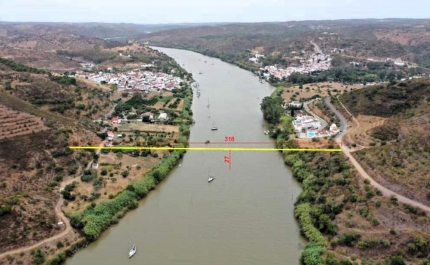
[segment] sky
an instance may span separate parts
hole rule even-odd
[[[151,24],[186,23],[225,22],[269,22],[276,21],[344,19],[375,18],[430,18],[430,0],[415,0],[411,1],[399,0],[215,0],[103,0],[0,0],[0,21],[21,22],[99,22],[122,23]]]

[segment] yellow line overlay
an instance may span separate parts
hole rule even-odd
[[[70,146],[69,149],[106,149],[115,150],[113,149],[120,150],[181,150],[204,151],[262,151],[295,151],[318,152],[342,152],[342,149],[338,148],[328,149],[330,148],[308,148],[310,149],[302,148],[238,148],[230,147],[232,148],[224,147],[217,148],[215,147],[152,147],[130,146],[114,146],[110,147],[100,146]]]

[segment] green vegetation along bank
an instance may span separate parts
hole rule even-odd
[[[75,250],[80,248],[93,241],[99,238],[102,233],[112,225],[117,224],[122,217],[130,210],[138,207],[138,201],[142,199],[161,182],[178,163],[185,153],[185,150],[170,151],[169,155],[162,160],[158,165],[139,179],[134,181],[123,190],[119,192],[109,200],[98,203],[94,202],[90,205],[82,212],[73,214],[70,221],[72,226],[82,232],[85,238],[83,241],[74,244],[67,250],[61,252],[51,260],[45,263],[51,265],[60,264],[68,257],[73,256]],[[192,118],[191,106],[192,102],[192,90],[188,85],[183,88],[187,91],[184,106],[181,115],[182,119],[188,119],[190,122],[184,122],[180,127],[180,135],[177,147],[186,147],[186,144],[180,143],[187,143],[190,132],[190,126]]]
[[[357,173],[348,162],[342,152],[289,152],[283,151],[284,163],[292,169],[294,177],[302,184],[303,190],[295,202],[295,216],[299,223],[301,232],[309,241],[301,254],[301,263],[310,265],[325,264],[401,264],[430,264],[430,259],[429,235],[417,228],[416,223],[420,223],[420,227],[430,227],[428,219],[422,211],[407,211],[411,206],[406,205],[400,206],[395,197],[389,198],[383,197],[381,191],[370,186],[368,181],[362,181]],[[261,108],[265,118],[275,130],[270,134],[276,141],[277,148],[293,148],[299,146],[295,140],[290,139],[292,118],[280,109],[279,94],[276,90],[274,95],[264,98]],[[333,148],[334,144],[329,142],[327,148]],[[406,216],[412,220],[409,222],[405,221]],[[396,217],[402,216],[403,220]]]

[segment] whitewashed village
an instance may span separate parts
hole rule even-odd
[[[155,73],[148,71],[136,70],[124,73],[110,73],[100,72],[96,73],[86,72],[81,71],[77,72],[75,76],[92,80],[98,83],[106,84],[111,85],[117,85],[118,90],[139,90],[147,92],[155,91],[159,91],[163,89],[169,91],[179,87],[181,82],[182,82],[181,78],[173,76],[169,74],[161,73]]]
[[[328,55],[317,53],[312,53],[307,60],[303,59],[300,59],[301,65],[296,67],[288,67],[284,68],[275,66],[273,65],[260,68],[263,73],[264,78],[267,80],[269,79],[271,75],[279,79],[288,78],[292,73],[296,72],[304,74],[312,73],[313,72],[329,70],[331,66],[331,59],[330,55]]]
[[[112,68],[108,68],[107,71],[94,72],[80,71],[76,72],[75,77],[91,80],[100,84],[113,85],[117,87],[115,94],[126,94],[130,96],[138,94],[144,95],[149,98],[172,98],[165,102],[161,101],[156,101],[155,105],[152,106],[154,110],[141,113],[137,113],[133,110],[125,111],[116,114],[117,116],[111,116],[115,113],[114,109],[102,119],[96,120],[93,122],[102,123],[106,126],[100,133],[106,134],[106,138],[103,144],[105,146],[112,146],[114,142],[119,141],[125,138],[124,129],[127,128],[127,131],[141,130],[150,132],[159,130],[166,131],[176,131],[173,125],[169,125],[169,121],[173,119],[162,109],[166,108],[178,111],[182,109],[183,104],[183,99],[179,100],[173,97],[172,91],[176,88],[180,88],[182,82],[185,81],[180,78],[167,73],[146,71],[142,69],[136,69],[126,72],[114,72]],[[175,106],[172,108],[166,104],[169,102]],[[148,65],[143,65],[142,68],[148,67]],[[171,103],[176,100],[178,103]]]

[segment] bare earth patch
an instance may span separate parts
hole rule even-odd
[[[345,142],[347,145],[351,145],[355,143],[357,146],[364,147],[370,147],[372,142],[375,143],[381,142],[374,138],[369,135],[369,131],[372,129],[383,125],[386,120],[386,118],[376,116],[364,115],[358,115],[356,118],[359,123],[359,128],[352,120],[347,122],[353,127],[348,130],[344,137]]]
[[[139,122],[129,122],[131,123],[122,124],[118,126],[119,125],[115,125],[113,126],[117,127],[119,132],[128,132],[137,130],[145,132],[173,132],[178,133],[179,131],[179,126],[168,125],[158,124],[154,124]]]
[[[430,32],[423,28],[417,28],[413,29],[409,28],[407,30],[403,29],[381,29],[375,30],[373,34],[380,40],[390,41],[393,42],[398,43],[402,45],[418,45],[430,41]]]
[[[32,115],[27,113],[12,110],[6,106],[0,105],[0,139],[9,138],[14,137],[20,135],[25,135],[42,131],[49,129],[44,124],[41,118]]]
[[[353,90],[362,88],[362,85],[344,85],[341,83],[331,82],[333,83],[327,82],[320,83],[308,84],[303,85],[303,88],[301,89],[297,86],[288,87],[283,90],[282,97],[286,103],[294,100],[298,100],[312,97],[318,95],[322,97],[327,96],[329,89],[332,93],[341,92],[353,89]],[[298,93],[295,98],[296,99],[292,99],[292,96]]]

